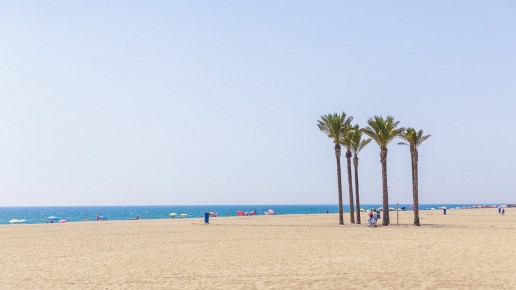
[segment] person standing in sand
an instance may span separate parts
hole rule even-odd
[[[368,214],[369,217],[368,222],[368,226],[370,226],[370,227],[374,225],[374,215],[375,215],[373,211],[371,209]]]
[[[501,212],[502,211],[501,215],[504,216],[505,212],[505,207],[502,207],[502,208]]]

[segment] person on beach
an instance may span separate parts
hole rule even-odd
[[[381,219],[380,212],[380,211],[378,208],[376,211],[376,220]]]
[[[499,205],[498,210],[499,215],[501,215],[501,213],[502,207],[500,206]]]
[[[370,227],[374,226],[375,218],[375,213],[371,210],[370,209],[368,216],[369,214],[368,225]]]
[[[502,207],[502,214],[500,215],[504,216],[505,212],[505,207]]]

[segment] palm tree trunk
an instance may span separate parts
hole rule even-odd
[[[348,149],[346,153],[347,164],[348,182],[349,195],[350,207],[350,221],[351,223],[355,223],[354,212],[353,190],[352,180],[351,161],[352,154],[350,150]]]
[[[418,153],[417,149],[414,149],[412,156],[412,160],[413,166],[412,165],[413,176],[413,187],[414,219],[414,225],[416,226],[420,226],[419,213],[418,189]]]
[[[339,223],[340,225],[344,225],[343,212],[342,189],[341,174],[341,166],[340,161],[341,153],[341,149],[340,145],[336,144],[335,147],[335,154],[337,163],[337,167],[338,187],[338,191],[339,211]]]
[[[353,159],[354,163],[355,180],[356,206],[356,222],[357,224],[361,224],[360,207],[359,191],[358,172],[358,157],[355,155]]]
[[[413,191],[413,203],[414,219],[415,222],[416,209],[416,206],[414,202],[415,183],[414,174],[414,157],[413,146],[414,145],[410,144],[411,166],[411,172]]]
[[[389,224],[389,208],[388,195],[387,174],[387,155],[388,151],[386,147],[382,147],[380,157],[381,155],[382,171],[382,178],[383,200],[383,218],[382,225],[384,226],[388,226]]]

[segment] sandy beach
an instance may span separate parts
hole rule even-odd
[[[338,226],[338,218],[336,214],[212,218],[210,225],[204,225],[202,219],[87,222],[61,224],[15,225],[0,226],[1,289],[53,288],[98,289],[298,289],[344,289],[357,288],[392,289],[407,288],[430,289],[514,289],[516,282],[516,209],[509,209],[504,217],[499,216],[496,209],[477,209],[473,210],[449,210],[445,217],[441,211],[422,211],[422,227],[411,227],[412,212],[400,212],[400,226],[369,228],[365,225],[350,225],[348,215],[345,226]],[[396,223],[395,211],[390,219]]]

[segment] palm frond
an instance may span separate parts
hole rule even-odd
[[[373,139],[369,138],[361,141],[357,151],[357,153],[359,152],[367,146],[372,140]]]
[[[398,128],[400,122],[395,120],[392,116],[387,116],[385,119],[381,116],[375,116],[367,121],[368,125],[367,127],[363,129],[363,132],[375,141],[381,147],[386,147],[392,140],[400,135],[405,129],[403,128]]]
[[[372,141],[369,138],[365,140],[362,139],[363,131],[358,125],[356,125],[351,128],[346,136],[346,139],[350,149],[352,150],[355,156],[357,156],[360,151],[368,144]]]
[[[424,141],[428,140],[431,136],[432,135],[424,135],[424,134],[423,130],[416,131],[414,128],[407,128],[407,129],[403,131],[400,135],[400,137],[406,142],[402,142],[405,144],[403,145],[409,145],[414,147],[415,148],[419,147]]]
[[[340,113],[336,113],[324,115],[319,118],[321,119],[317,121],[317,126],[320,131],[324,132],[327,136],[333,140],[335,144],[341,144],[342,139],[347,133],[351,125],[353,118],[354,117],[348,116],[344,112]]]

